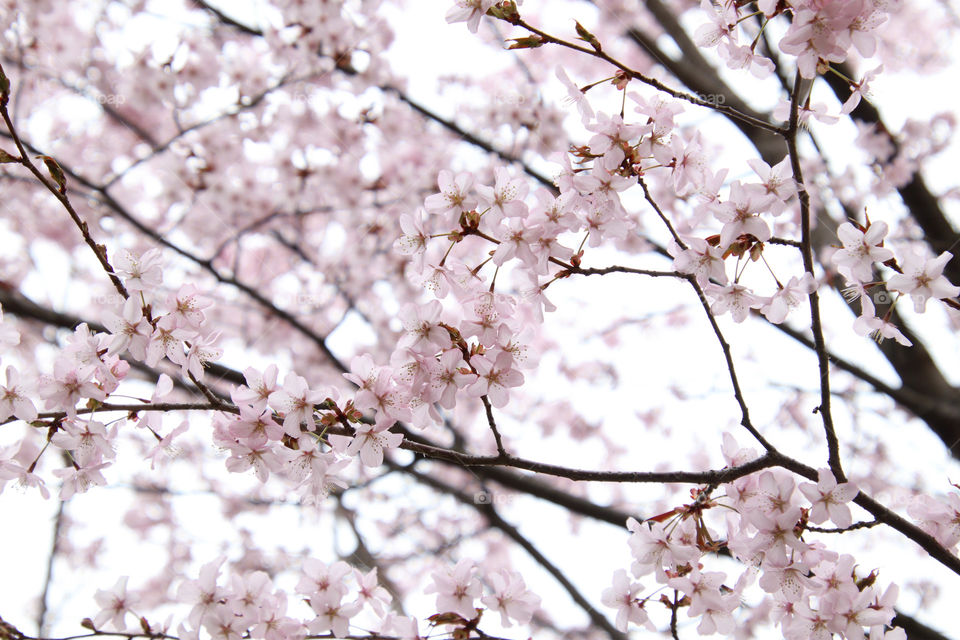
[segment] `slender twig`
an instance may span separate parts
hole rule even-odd
[[[117,292],[125,299],[129,298],[129,293],[109,262],[107,255],[106,247],[97,243],[90,234],[88,226],[73,207],[66,193],[66,184],[62,176],[63,184],[54,184],[31,162],[29,154],[16,130],[7,108],[5,94],[0,101],[0,114],[20,156],[19,163],[32,173],[41,184],[57,198],[81,233],[84,241],[95,255],[102,268],[107,274]],[[45,162],[52,172],[58,170],[60,165],[54,159],[44,156]],[[0,75],[3,75],[2,67],[0,67]]]
[[[828,464],[837,482],[843,482],[846,478],[841,465],[838,440],[832,419],[829,373],[829,361],[822,329],[818,294],[815,288],[808,296],[811,315],[811,325],[820,374],[820,405],[818,409],[823,424],[828,451]],[[799,131],[799,103],[803,78],[797,70],[790,108],[790,116],[788,129],[785,135],[794,178],[797,182],[801,216],[802,251],[804,270],[812,275],[814,270],[811,234],[810,201],[804,182],[797,145],[797,135]]]
[[[47,563],[43,588],[40,598],[39,609],[37,621],[38,635],[44,635],[47,625],[47,615],[49,611],[49,605],[50,591],[52,586],[55,561],[59,553],[59,541],[65,515],[65,501],[61,500],[58,505],[57,512],[55,516],[52,540],[50,552],[47,558]]]
[[[493,412],[492,406],[487,396],[483,395],[481,399],[484,406],[488,425],[493,434],[499,456],[504,457],[509,457],[504,447],[502,440]]]
[[[821,533],[844,533],[850,531],[867,528],[872,528],[881,524],[883,524],[879,520],[863,521],[851,524],[849,527],[825,528],[813,526],[804,526],[804,530],[807,531]]]
[[[683,100],[696,105],[718,111],[728,116],[774,133],[783,133],[781,128],[763,120],[746,114],[728,105],[706,100],[694,95],[674,89],[657,80],[642,73],[630,67],[601,50],[582,46],[553,36],[527,23],[521,19],[512,22],[542,38],[544,43],[556,44],[603,60],[619,69],[630,78],[636,79],[650,86],[675,98]]]

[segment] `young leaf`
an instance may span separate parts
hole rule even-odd
[[[601,45],[597,37],[587,30],[576,20],[576,30],[579,38],[589,44],[599,53],[602,49]]]
[[[55,159],[49,156],[41,155],[36,157],[43,160],[51,176],[57,185],[60,193],[65,195],[66,189],[66,178],[64,172]]]

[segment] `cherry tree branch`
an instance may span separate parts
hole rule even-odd
[[[630,79],[636,79],[662,92],[695,105],[712,109],[758,128],[775,133],[782,133],[782,129],[762,119],[743,113],[731,106],[713,101],[708,101],[694,95],[674,89],[655,79],[647,76],[612,57],[598,48],[585,47],[553,36],[527,23],[522,19],[518,17],[514,20],[509,20],[510,23],[523,28],[541,38],[543,43],[555,44],[605,61],[619,69]]]
[[[272,315],[284,321],[314,343],[327,358],[333,367],[342,372],[349,371],[327,346],[325,337],[310,329],[292,314],[278,307],[256,289],[232,276],[224,275],[215,267],[211,259],[203,259],[173,242],[138,219],[113,197],[105,186],[96,184],[77,173],[68,165],[61,165],[63,172],[77,182],[91,190],[98,199],[120,217],[125,220],[137,230],[157,243],[168,248],[198,265],[221,283],[233,286],[251,298]]]
[[[41,156],[57,184],[52,182],[31,162],[25,145],[18,134],[7,109],[8,88],[3,90],[0,96],[0,113],[9,134],[16,147],[20,157],[15,160],[24,167],[59,201],[81,233],[84,241],[91,250],[106,273],[117,292],[126,300],[130,294],[109,263],[105,246],[96,243],[89,231],[87,223],[83,221],[72,205],[67,195],[66,182],[61,172],[58,177],[57,173],[60,169],[59,163],[48,156]],[[9,83],[0,65],[0,78],[5,83]]]
[[[60,500],[54,520],[50,553],[48,554],[43,587],[39,601],[39,609],[37,615],[37,624],[38,634],[43,634],[47,626],[47,616],[49,609],[50,590],[52,586],[55,561],[59,554],[61,533],[65,516],[65,509],[66,501]]]
[[[501,435],[498,429],[496,421],[493,412],[493,408],[487,396],[483,395],[481,398],[483,404],[488,425],[494,437],[499,456],[504,457],[504,456],[509,457],[509,455],[506,451],[503,444]]]
[[[828,450],[828,463],[837,482],[843,482],[846,478],[841,465],[838,439],[834,427],[830,402],[829,363],[822,329],[818,294],[815,288],[808,296],[811,318],[811,325],[820,375],[820,390],[821,402],[817,410],[822,419]],[[801,217],[802,253],[805,272],[813,274],[814,270],[811,234],[810,200],[804,180],[797,145],[797,134],[799,130],[799,111],[803,78],[798,70],[791,98],[789,127],[785,135],[794,178],[797,183]]]

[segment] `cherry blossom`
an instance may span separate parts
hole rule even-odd
[[[791,309],[796,307],[811,293],[816,290],[817,284],[812,274],[806,273],[801,277],[791,277],[787,284],[782,286],[772,295],[767,303],[760,308],[761,313],[771,322],[778,324],[784,322]]]
[[[722,252],[719,248],[709,245],[705,239],[690,236],[683,238],[688,247],[683,250],[676,242],[672,242],[668,250],[674,257],[673,266],[678,272],[695,276],[699,285],[705,286],[712,281],[722,285],[727,283],[727,279]]]
[[[563,67],[557,66],[555,72],[556,76],[564,86],[567,91],[567,99],[577,106],[582,121],[591,121],[594,117],[594,110],[590,105],[585,92],[584,92],[571,81]]]
[[[107,482],[101,471],[112,464],[109,462],[93,462],[83,466],[72,466],[54,470],[53,474],[61,479],[60,500],[66,500],[78,493],[85,493],[93,486],[104,486]]]
[[[337,451],[347,456],[359,456],[361,463],[370,467],[379,467],[383,462],[385,451],[398,447],[403,440],[403,434],[387,431],[385,426],[363,424],[356,427],[356,433],[352,438],[345,436],[331,436],[331,442]]]
[[[629,579],[625,570],[619,569],[614,574],[612,587],[605,590],[602,595],[602,601],[605,606],[617,609],[616,628],[621,631],[627,631],[630,623],[647,626],[647,628],[653,630],[652,625],[641,601],[635,596],[644,589],[642,585]]]
[[[898,72],[948,69],[950,52],[928,34],[956,35],[957,26],[937,3],[819,0],[676,3],[638,13],[628,2],[596,3],[585,13],[571,3],[461,0],[408,12],[427,57],[406,61],[401,3],[276,1],[253,13],[210,4],[114,3],[85,14],[70,3],[21,3],[0,13],[6,47],[0,72],[5,210],[0,278],[0,486],[60,493],[50,563],[49,593],[76,593],[65,602],[48,601],[41,636],[76,637],[75,625],[173,640],[303,640],[308,636],[372,638],[570,636],[635,631],[752,637],[904,639],[893,617],[921,626],[937,604],[903,605],[886,560],[906,545],[927,552],[897,578],[905,589],[949,588],[934,564],[959,574],[960,493],[930,494],[957,458],[949,355],[959,319],[950,207],[958,192],[929,171],[952,163],[954,115],[920,115],[896,127],[886,104],[863,110],[871,85],[901,86]],[[931,429],[921,462],[904,455],[903,429],[877,430],[874,413],[891,424]],[[897,340],[898,345],[852,344],[843,296],[858,311],[853,333]],[[613,576],[608,588],[575,581],[586,550],[594,574]],[[109,500],[117,518],[90,518],[89,500]],[[935,315],[900,321],[908,297],[919,314],[936,298]],[[9,536],[32,530],[33,516],[15,514]],[[542,536],[541,507],[566,512]],[[794,349],[808,349],[810,366],[793,366]],[[137,568],[130,578],[107,575],[116,566]],[[854,525],[851,502],[872,518]],[[889,372],[904,388],[877,383]]]
[[[129,251],[122,252],[115,262],[115,267],[118,274],[124,277],[124,281],[127,288],[133,291],[149,291],[159,286],[163,279],[163,264],[162,255],[159,249],[153,248],[138,256]]]
[[[356,603],[342,604],[340,596],[333,592],[327,592],[316,595],[310,599],[310,605],[317,615],[307,626],[310,633],[315,634],[331,631],[337,636],[341,637],[349,635],[350,619],[360,611],[360,604]]]
[[[757,214],[769,209],[774,201],[774,197],[770,195],[759,195],[736,180],[730,187],[730,196],[727,201],[716,204],[713,208],[713,214],[719,221],[724,223],[720,236],[720,245],[725,248],[730,246],[733,241],[744,234],[748,234],[763,242],[770,240],[770,227]]]
[[[847,482],[838,484],[832,473],[827,469],[819,469],[818,474],[818,483],[814,485],[810,483],[802,483],[798,488],[811,502],[810,521],[816,523],[825,522],[828,518],[840,528],[851,526],[852,520],[849,508],[845,503],[853,499],[856,495],[858,490],[855,484]]]
[[[880,221],[871,223],[864,232],[847,221],[838,227],[837,232],[838,237],[843,244],[843,248],[833,254],[832,260],[842,272],[848,275],[848,279],[855,279],[861,282],[868,282],[874,280],[872,271],[874,263],[882,263],[894,257],[893,251],[881,246],[884,238],[888,232],[888,227],[886,223]]]
[[[951,284],[942,274],[945,265],[953,258],[953,254],[946,252],[935,258],[927,260],[922,254],[911,252],[906,255],[903,260],[903,274],[895,274],[889,278],[887,285],[890,289],[910,296],[914,303],[914,308],[917,313],[924,313],[927,300],[932,297],[936,299],[955,298],[960,294],[960,287]]]
[[[9,365],[6,369],[6,383],[0,386],[1,393],[0,398],[0,421],[5,420],[12,415],[21,420],[29,422],[35,420],[38,414],[35,406],[28,396],[29,388],[20,382],[20,377],[15,367]]]
[[[743,322],[747,317],[751,309],[758,309],[765,305],[767,301],[751,292],[747,287],[735,283],[725,286],[709,283],[705,289],[705,293],[713,299],[711,309],[715,314],[720,315],[729,311],[735,322]]]
[[[283,425],[284,431],[292,437],[299,437],[303,423],[312,429],[315,406],[321,403],[330,395],[328,391],[323,389],[310,390],[307,382],[303,377],[290,372],[284,379],[283,386],[270,394],[268,400],[271,406],[276,407],[284,416]]]
[[[450,23],[466,21],[468,28],[472,33],[476,33],[480,22],[481,18],[495,2],[495,0],[455,0],[455,5],[449,9],[446,15],[446,20]]]
[[[135,297],[131,297],[124,303],[122,316],[112,315],[108,317],[107,325],[114,336],[109,346],[108,353],[121,355],[128,350],[133,357],[138,360],[145,360],[148,342],[152,333],[152,328],[143,315],[141,302]]]
[[[478,379],[466,390],[471,396],[487,396],[494,407],[504,407],[509,399],[509,388],[522,385],[524,381],[523,374],[514,368],[513,360],[510,354],[506,352],[500,352],[492,362],[487,356],[478,355],[471,358],[470,363],[477,371]]]
[[[433,583],[427,587],[426,593],[436,593],[436,609],[440,612],[454,612],[467,619],[475,616],[475,600],[481,596],[482,586],[475,573],[476,567],[472,560],[465,558],[457,562],[456,566],[447,572],[436,572],[432,574]]]
[[[471,210],[475,205],[474,201],[468,200],[468,195],[473,183],[473,178],[471,174],[465,172],[458,174],[454,177],[453,173],[447,170],[442,170],[438,177],[438,185],[440,189],[440,193],[429,196],[424,203],[425,210],[431,214],[444,214],[452,212],[459,216],[460,212]]]
[[[491,187],[480,184],[475,187],[482,207],[489,210],[484,215],[494,225],[504,218],[512,218],[524,216],[528,210],[523,200],[529,188],[526,182],[519,178],[512,178],[504,168],[498,168],[495,173],[495,185]]]
[[[125,621],[127,614],[134,613],[133,609],[137,604],[136,595],[128,593],[127,588],[128,576],[121,576],[111,590],[98,590],[95,596],[95,601],[103,608],[93,621],[95,627],[99,629],[109,623],[115,630],[122,631],[126,629]]]
[[[512,626],[511,620],[520,624],[527,624],[539,607],[541,601],[540,597],[528,590],[522,577],[518,572],[505,570],[488,576],[493,591],[492,595],[484,596],[481,600],[483,604],[492,610],[499,612],[501,623],[504,627]]]

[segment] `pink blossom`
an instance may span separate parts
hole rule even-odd
[[[759,580],[759,586],[768,593],[777,593],[789,602],[799,602],[803,597],[805,592],[816,587],[816,583],[808,575],[809,568],[804,562],[796,562],[790,559],[782,547],[776,546],[770,549],[764,558],[761,576]]]
[[[317,615],[312,621],[308,622],[307,626],[311,634],[317,634],[332,631],[335,637],[345,637],[349,635],[350,620],[360,612],[361,606],[357,603],[345,604],[341,602],[341,596],[332,592],[327,592],[310,597],[310,606]]]
[[[720,236],[720,246],[725,249],[741,236],[746,234],[751,235],[762,242],[767,241],[772,235],[766,222],[759,217],[760,212],[768,211],[776,198],[771,195],[760,195],[747,188],[736,180],[731,186],[729,200],[713,205],[713,213],[719,221],[724,223]]]
[[[466,21],[470,33],[476,33],[481,19],[486,13],[489,8],[495,4],[496,0],[455,0],[454,6],[449,9],[446,15],[446,22],[451,23]]]
[[[151,470],[155,469],[159,460],[162,460],[164,455],[170,458],[176,457],[181,452],[173,444],[173,440],[184,433],[189,429],[189,420],[184,420],[166,436],[162,437],[151,450],[146,453],[145,458],[151,461]]]
[[[149,366],[156,366],[165,357],[176,364],[183,365],[185,361],[184,350],[184,341],[192,338],[196,335],[195,331],[185,328],[178,328],[176,320],[173,316],[164,316],[159,319],[147,345],[145,363]]]
[[[226,445],[232,455],[224,462],[227,470],[234,473],[241,473],[252,468],[259,481],[266,482],[271,472],[277,472],[282,469],[283,461],[270,442],[245,442],[237,441]]]
[[[483,218],[491,224],[497,224],[504,218],[510,218],[523,217],[528,213],[528,209],[523,200],[529,189],[527,182],[521,178],[511,178],[506,169],[499,167],[495,170],[495,185],[491,187],[484,185],[477,185],[476,190],[482,207],[488,209]]]
[[[856,82],[852,83],[850,97],[842,104],[841,113],[846,114],[850,114],[859,104],[862,98],[870,96],[869,86],[871,81],[875,79],[883,70],[883,64],[876,68],[866,72],[860,82]]]
[[[387,431],[388,426],[381,426],[366,424],[361,424],[356,427],[356,433],[353,437],[337,435],[330,436],[330,441],[336,451],[343,455],[354,456],[359,456],[361,462],[364,466],[375,467],[382,465],[385,451],[399,447],[403,440],[403,434]]]
[[[850,527],[852,519],[849,507],[845,503],[850,501],[859,493],[856,485],[850,482],[838,483],[829,469],[821,468],[818,472],[818,481],[816,485],[809,483],[802,483],[799,487],[800,491],[811,501],[810,521],[817,524],[825,522],[828,518],[840,528]]]
[[[198,578],[194,580],[187,580],[181,583],[177,591],[177,601],[193,605],[187,619],[190,625],[195,628],[200,627],[201,621],[214,605],[222,599],[225,594],[224,589],[217,584],[220,569],[225,561],[225,557],[221,557],[203,565],[200,569]]]
[[[731,614],[740,604],[738,594],[734,593],[723,594],[721,590],[726,574],[719,572],[701,572],[696,566],[691,572],[681,577],[672,578],[666,583],[671,587],[680,591],[691,600],[687,615],[692,618],[702,618],[697,630],[702,635],[709,635],[717,632],[728,634],[735,628],[736,622]]]
[[[109,622],[116,631],[126,631],[125,619],[128,613],[137,616],[131,609],[138,604],[136,596],[128,593],[127,588],[128,576],[121,576],[110,590],[98,590],[93,598],[102,609],[94,619],[94,626],[99,629]]]
[[[945,500],[940,500],[924,495],[916,496],[907,509],[908,514],[917,521],[920,527],[935,538],[942,545],[948,549],[953,549],[960,541],[960,494],[952,492],[947,495]]]
[[[887,284],[889,289],[910,295],[914,303],[915,312],[921,313],[925,312],[926,303],[929,298],[940,299],[956,298],[960,293],[960,287],[951,284],[942,273],[945,267],[954,256],[949,252],[943,252],[937,258],[927,259],[924,254],[912,250],[905,256],[902,265],[903,273],[891,276]]]
[[[504,569],[497,573],[489,575],[488,579],[493,591],[491,595],[483,597],[481,601],[487,608],[500,613],[501,625],[505,627],[513,626],[511,620],[520,624],[527,624],[539,607],[541,598],[528,590],[521,575],[517,572]]]
[[[291,372],[286,375],[282,388],[270,394],[268,400],[270,405],[282,413],[284,417],[283,426],[285,432],[292,437],[299,437],[302,430],[302,425],[306,425],[308,430],[312,430],[315,426],[314,420],[315,406],[323,402],[332,392],[323,388],[310,390],[307,381],[302,377]]]
[[[471,358],[470,362],[477,371],[478,379],[467,390],[470,395],[475,397],[486,396],[494,407],[501,408],[506,405],[509,399],[508,388],[520,386],[524,381],[523,373],[513,368],[513,359],[509,353],[500,352],[492,362],[486,357],[482,355],[476,355]]]
[[[116,456],[112,441],[116,439],[116,426],[109,432],[103,423],[93,420],[85,421],[77,419],[64,421],[63,428],[51,437],[51,442],[60,448],[72,451],[75,460],[80,464],[95,463],[105,459],[111,460]]]
[[[27,396],[28,386],[20,382],[20,377],[16,368],[10,365],[6,369],[6,381],[4,385],[0,385],[0,423],[12,415],[21,420],[31,422],[37,418],[38,414],[36,407]]]
[[[185,378],[190,374],[197,380],[202,380],[204,372],[204,365],[217,360],[223,355],[223,349],[213,346],[220,336],[218,331],[206,336],[196,336],[188,343],[188,347],[181,364],[182,373]]]
[[[656,522],[639,523],[631,517],[626,524],[632,533],[628,541],[635,562],[633,566],[634,575],[641,576],[652,571],[656,572],[657,579],[662,582],[666,581],[666,571],[695,560],[701,556],[700,552],[696,547],[688,545],[682,538],[682,525],[676,529],[670,530],[662,523]]]
[[[909,347],[912,343],[898,328],[886,319],[873,316],[861,315],[854,321],[853,326],[855,332],[860,335],[872,335],[879,343],[883,340],[892,338],[901,345]]]
[[[115,271],[124,278],[124,283],[129,291],[144,291],[148,292],[159,287],[162,283],[163,277],[163,263],[160,249],[155,248],[147,251],[139,257],[129,251],[123,251],[114,260]]]
[[[477,380],[477,375],[468,371],[461,352],[457,349],[450,349],[442,353],[439,359],[439,365],[431,377],[430,385],[432,398],[442,407],[446,409],[453,409],[457,392]]]
[[[761,307],[760,311],[771,322],[777,324],[784,322],[790,311],[801,303],[811,293],[816,290],[817,284],[812,274],[806,273],[801,277],[792,277],[785,286],[781,286],[773,295],[766,304]]]
[[[532,249],[532,245],[536,240],[539,229],[527,226],[522,219],[511,219],[505,227],[501,227],[500,231],[497,235],[501,241],[493,255],[493,262],[499,266],[512,258],[518,258],[527,266],[535,266],[539,262]]]
[[[100,471],[109,466],[111,462],[100,462],[78,467],[71,466],[54,470],[53,474],[62,479],[60,494],[60,500],[67,500],[75,494],[84,493],[92,486],[102,486],[106,484],[106,480]]]
[[[414,256],[414,266],[417,271],[422,268],[429,237],[424,228],[424,209],[418,209],[415,215],[403,214],[400,218],[400,224],[403,235],[394,242],[394,249],[400,254]]]
[[[280,388],[277,383],[278,369],[277,365],[268,365],[262,374],[253,367],[249,367],[243,372],[247,385],[235,388],[231,393],[231,399],[238,404],[248,404],[256,408],[263,409],[267,406],[270,396]]]
[[[743,322],[749,314],[750,309],[757,309],[766,304],[767,300],[754,294],[745,286],[735,283],[725,286],[709,283],[704,289],[705,294],[713,299],[710,310],[718,316],[730,311],[734,322]]]
[[[121,355],[128,350],[135,359],[142,361],[146,359],[146,351],[149,339],[152,333],[152,328],[147,320],[143,316],[141,304],[138,297],[132,296],[125,301],[121,317],[111,313],[107,317],[106,324],[114,336],[109,346],[108,353]]]
[[[440,193],[428,196],[424,203],[427,213],[438,214],[454,213],[456,219],[461,212],[471,210],[476,206],[474,201],[468,199],[468,195],[473,182],[473,176],[465,172],[458,174],[455,179],[450,170],[440,170],[438,177],[438,184],[440,188]]]
[[[723,40],[736,41],[737,37],[736,26],[738,18],[735,6],[731,3],[725,3],[718,6],[713,4],[708,0],[701,0],[701,8],[707,15],[710,22],[697,28],[694,39],[698,46],[710,48],[716,46]]]
[[[556,77],[561,81],[567,91],[567,100],[576,105],[580,114],[581,121],[586,122],[594,119],[594,110],[590,105],[585,93],[570,80],[565,71],[561,66],[557,66],[555,72]]]
[[[335,562],[329,565],[320,560],[313,558],[307,558],[303,563],[303,574],[296,587],[296,592],[311,598],[322,596],[326,596],[331,600],[338,602],[347,592],[345,581],[346,577],[352,572],[349,565],[341,561]]]
[[[476,569],[474,564],[471,560],[464,558],[459,561],[453,569],[442,570],[432,573],[433,583],[426,588],[425,593],[436,593],[436,612],[454,612],[467,619],[471,619],[476,616],[475,605],[475,600],[481,596],[482,586],[475,574]]]
[[[200,292],[195,285],[188,283],[180,288],[176,294],[169,295],[167,299],[167,305],[171,310],[170,315],[176,319],[179,326],[187,327],[193,329],[199,329],[205,320],[204,309],[210,307],[213,302],[200,296]]]
[[[673,268],[680,273],[694,275],[701,287],[708,285],[711,280],[722,285],[727,284],[727,277],[722,256],[722,250],[717,247],[713,247],[702,238],[690,236],[682,236],[687,248],[682,250],[676,242],[672,242],[668,247],[668,252],[674,257]]]
[[[857,280],[861,282],[869,282],[873,280],[873,263],[882,263],[894,257],[893,252],[886,248],[880,246],[888,231],[888,226],[883,221],[870,223],[866,231],[862,231],[849,222],[841,224],[837,230],[837,234],[844,247],[833,254],[832,260],[849,280]]]
[[[366,573],[354,569],[354,575],[359,587],[357,603],[361,605],[368,605],[375,611],[378,616],[384,616],[386,612],[386,606],[392,601],[392,597],[386,589],[379,585],[377,575],[379,570],[375,567]]]
[[[212,640],[242,640],[247,630],[250,621],[244,616],[239,616],[226,604],[215,603],[209,612],[202,620],[202,625],[208,632]]]
[[[229,428],[230,434],[237,439],[243,440],[252,445],[262,445],[269,441],[279,441],[286,431],[272,419],[272,412],[268,409],[259,409],[250,405],[242,404],[239,407],[239,414]]]
[[[442,304],[437,300],[433,300],[424,305],[409,304],[400,309],[398,317],[407,333],[398,343],[398,348],[409,348],[426,353],[435,352],[449,345],[450,339],[448,332],[441,324]]]
[[[76,404],[84,399],[94,399],[102,402],[106,397],[105,393],[101,387],[97,385],[93,378],[97,368],[93,366],[76,366],[71,362],[63,358],[58,358],[54,363],[54,371],[52,376],[43,376],[40,381],[39,388],[40,395],[45,399],[47,409],[56,411],[61,410],[66,412],[69,417],[76,417]]]
[[[797,184],[793,177],[792,165],[789,156],[777,164],[771,167],[758,158],[748,159],[747,163],[761,179],[761,186],[765,194],[773,195],[783,203],[798,192]]]
[[[655,630],[643,606],[643,602],[635,596],[645,588],[641,583],[630,581],[625,570],[619,569],[614,573],[612,586],[604,590],[601,597],[602,603],[608,607],[617,609],[617,615],[615,623],[616,628],[623,632],[627,631],[630,623],[646,626],[651,631]]]

